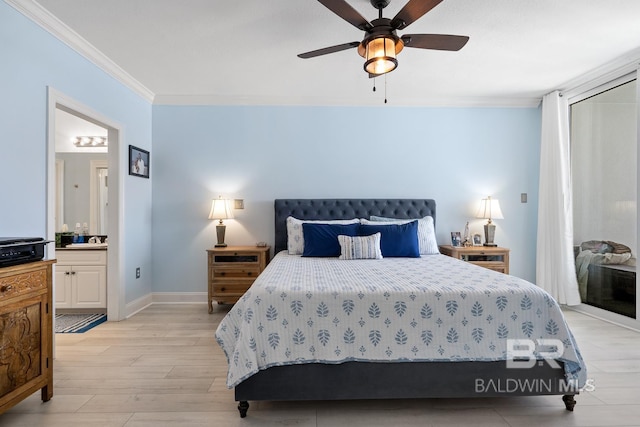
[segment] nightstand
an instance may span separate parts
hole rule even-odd
[[[461,247],[456,247],[449,245],[440,245],[439,249],[442,254],[456,258],[480,266],[503,273],[509,274],[509,249],[500,247],[477,246]]]
[[[235,303],[249,288],[257,277],[264,269],[269,261],[270,247],[244,246],[229,246],[217,248],[208,249],[208,297],[209,313],[213,312],[213,303],[214,299],[218,304],[229,303]]]

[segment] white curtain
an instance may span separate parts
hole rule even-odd
[[[538,285],[552,295],[560,304],[577,305],[581,303],[576,276],[573,252],[573,224],[568,115],[568,106],[566,100],[561,97],[559,92],[555,91],[544,96],[542,106],[541,147],[539,193],[536,280]]]

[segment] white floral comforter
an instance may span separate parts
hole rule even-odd
[[[222,320],[215,335],[229,362],[227,385],[233,387],[260,370],[273,366],[304,363],[339,363],[350,361],[492,361],[508,359],[507,339],[553,339],[563,342],[566,378],[583,386],[586,380],[586,368],[558,305],[553,298],[539,287],[516,277],[502,274],[442,255],[429,255],[418,258],[387,258],[380,260],[339,260],[335,258],[303,258],[283,251],[275,257],[249,290]]]

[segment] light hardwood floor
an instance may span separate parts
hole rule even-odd
[[[640,333],[620,327],[571,311],[565,313],[588,365],[590,378],[594,381],[596,390],[578,395],[575,413],[567,412],[559,396],[515,398],[443,399],[338,402],[273,402],[251,403],[247,418],[240,420],[232,391],[225,389],[226,361],[213,336],[216,326],[229,308],[216,305],[213,314],[208,315],[206,304],[198,305],[153,305],[125,321],[105,323],[84,334],[58,334],[54,370],[54,397],[50,402],[42,404],[39,391],[0,417],[0,426],[48,426],[184,426],[362,426],[640,426]]]

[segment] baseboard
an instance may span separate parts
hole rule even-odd
[[[182,304],[180,303],[189,304],[207,304],[207,292],[154,292],[152,295],[152,300],[154,304]]]
[[[583,303],[576,306],[565,307],[568,309],[612,324],[632,330],[636,332],[640,332],[638,320],[631,318]]]
[[[128,318],[148,307],[154,304],[198,304],[207,305],[207,292],[152,292],[125,305],[125,318]]]
[[[152,294],[147,294],[142,297],[135,300],[131,302],[126,304],[125,309],[125,319],[130,317],[141,311],[145,308],[149,306],[153,303]]]

